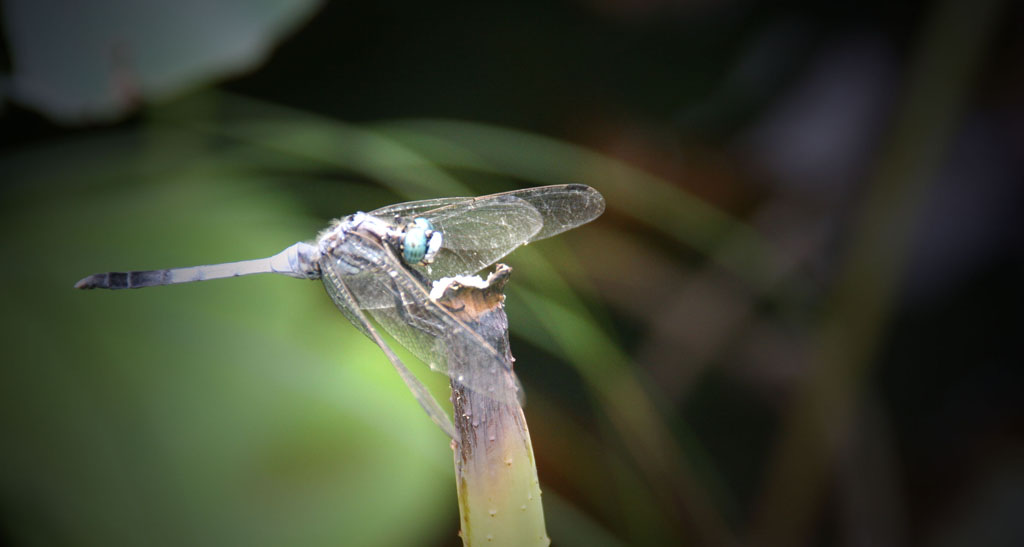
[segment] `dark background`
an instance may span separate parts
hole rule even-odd
[[[167,88],[147,83],[145,45],[127,38],[93,66],[86,48],[68,61],[85,81],[95,65],[115,75],[113,106],[68,116],[41,106],[17,87],[26,48],[58,43],[81,24],[58,3],[4,4],[4,108],[0,115],[5,362],[0,371],[0,537],[11,544],[460,544],[449,450],[374,348],[349,327],[314,283],[255,278],[109,294],[72,292],[73,281],[95,271],[181,266],[265,256],[315,234],[330,218],[407,199],[488,193],[524,186],[581,181],[605,193],[609,210],[596,222],[508,257],[515,271],[507,305],[551,537],[555,545],[1018,545],[1024,542],[1024,453],[1020,388],[1024,178],[1024,49],[1021,5],[1013,2],[840,3],[582,0],[506,3],[330,2],[261,39],[268,55]],[[166,43],[191,41],[189,21],[214,21],[215,36],[251,29],[251,18],[183,9],[181,31],[157,32],[181,21],[118,19],[111,29],[150,24]],[[46,10],[43,27],[21,28],[15,10]],[[416,369],[444,400],[445,378]],[[58,86],[72,100],[86,93]]]

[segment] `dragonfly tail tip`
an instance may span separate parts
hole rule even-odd
[[[91,275],[81,279],[74,284],[74,289],[93,289],[98,287],[97,281],[95,275]]]

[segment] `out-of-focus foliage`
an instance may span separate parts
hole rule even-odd
[[[76,123],[115,119],[143,104],[170,97],[228,75],[249,70],[264,60],[277,40],[309,17],[321,3],[316,0],[293,0],[287,1],[185,0],[170,2],[159,0],[91,0],[87,3],[70,0],[7,0],[1,5],[12,67],[8,91],[15,100],[41,111],[59,123]]]
[[[555,545],[1017,544],[1023,538],[1016,514],[1023,498],[1018,369],[1021,360],[1021,155],[1021,97],[1020,34],[1011,32],[1021,10],[994,2],[839,7],[616,1],[467,6],[330,4],[253,75],[143,111],[120,126],[57,130],[17,107],[8,111],[0,160],[5,364],[0,369],[0,531],[14,544],[459,545],[450,449],[379,353],[338,314],[318,283],[266,276],[114,293],[72,291],[71,283],[90,272],[189,265],[267,256],[298,240],[310,240],[332,217],[409,199],[491,193],[521,186],[574,182],[590,184],[606,195],[608,212],[592,224],[514,252],[506,307],[543,489],[548,532]],[[413,364],[442,401],[446,378]]]
[[[44,147],[5,163],[5,176],[17,181],[4,202],[2,253],[10,267],[3,268],[5,360],[0,383],[5,443],[2,455],[5,530],[11,540],[64,544],[324,544],[341,537],[356,544],[408,544],[444,531],[455,513],[450,463],[443,434],[421,423],[421,412],[375,349],[336,312],[319,284],[258,277],[195,285],[184,291],[166,290],[89,293],[69,289],[79,273],[113,267],[153,267],[258,257],[313,234],[320,227],[269,177],[252,172],[228,150],[199,143],[192,135],[158,130]]]

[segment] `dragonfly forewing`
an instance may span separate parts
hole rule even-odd
[[[509,196],[505,199],[475,202],[445,211],[449,214],[433,215],[428,219],[443,235],[441,250],[429,267],[416,267],[432,280],[460,275],[473,274],[488,266],[530,240],[542,227],[543,221],[536,209],[525,201]]]
[[[543,226],[529,241],[535,241],[548,238],[594,220],[605,211],[605,200],[598,191],[588,186],[579,184],[566,184],[568,185],[549,186],[523,189],[507,193],[531,204],[537,211],[543,220]]]
[[[403,203],[372,210],[371,215],[389,222],[397,217],[407,219],[414,217],[426,218],[442,231],[444,240],[441,251],[428,271],[421,269],[429,278],[435,280],[441,277],[472,274],[498,261],[520,245],[552,236],[593,220],[604,211],[605,203],[601,194],[589,186],[570,184],[518,190],[474,198],[441,198]]]

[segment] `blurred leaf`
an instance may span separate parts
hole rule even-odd
[[[308,171],[323,168],[354,172],[371,179],[399,195],[411,198],[472,194],[466,185],[415,150],[376,130],[298,110],[225,93],[210,92],[195,95],[152,112],[154,119],[168,125],[234,139],[248,144],[262,154],[269,150],[294,159],[297,167]]]
[[[321,3],[317,0],[288,1],[186,0],[170,3],[157,0],[96,0],[88,2],[65,0],[8,0],[2,4],[13,67],[11,93],[15,99],[65,124],[114,119],[142,103],[162,100],[194,87],[251,69],[263,61],[275,43],[311,16]]]

